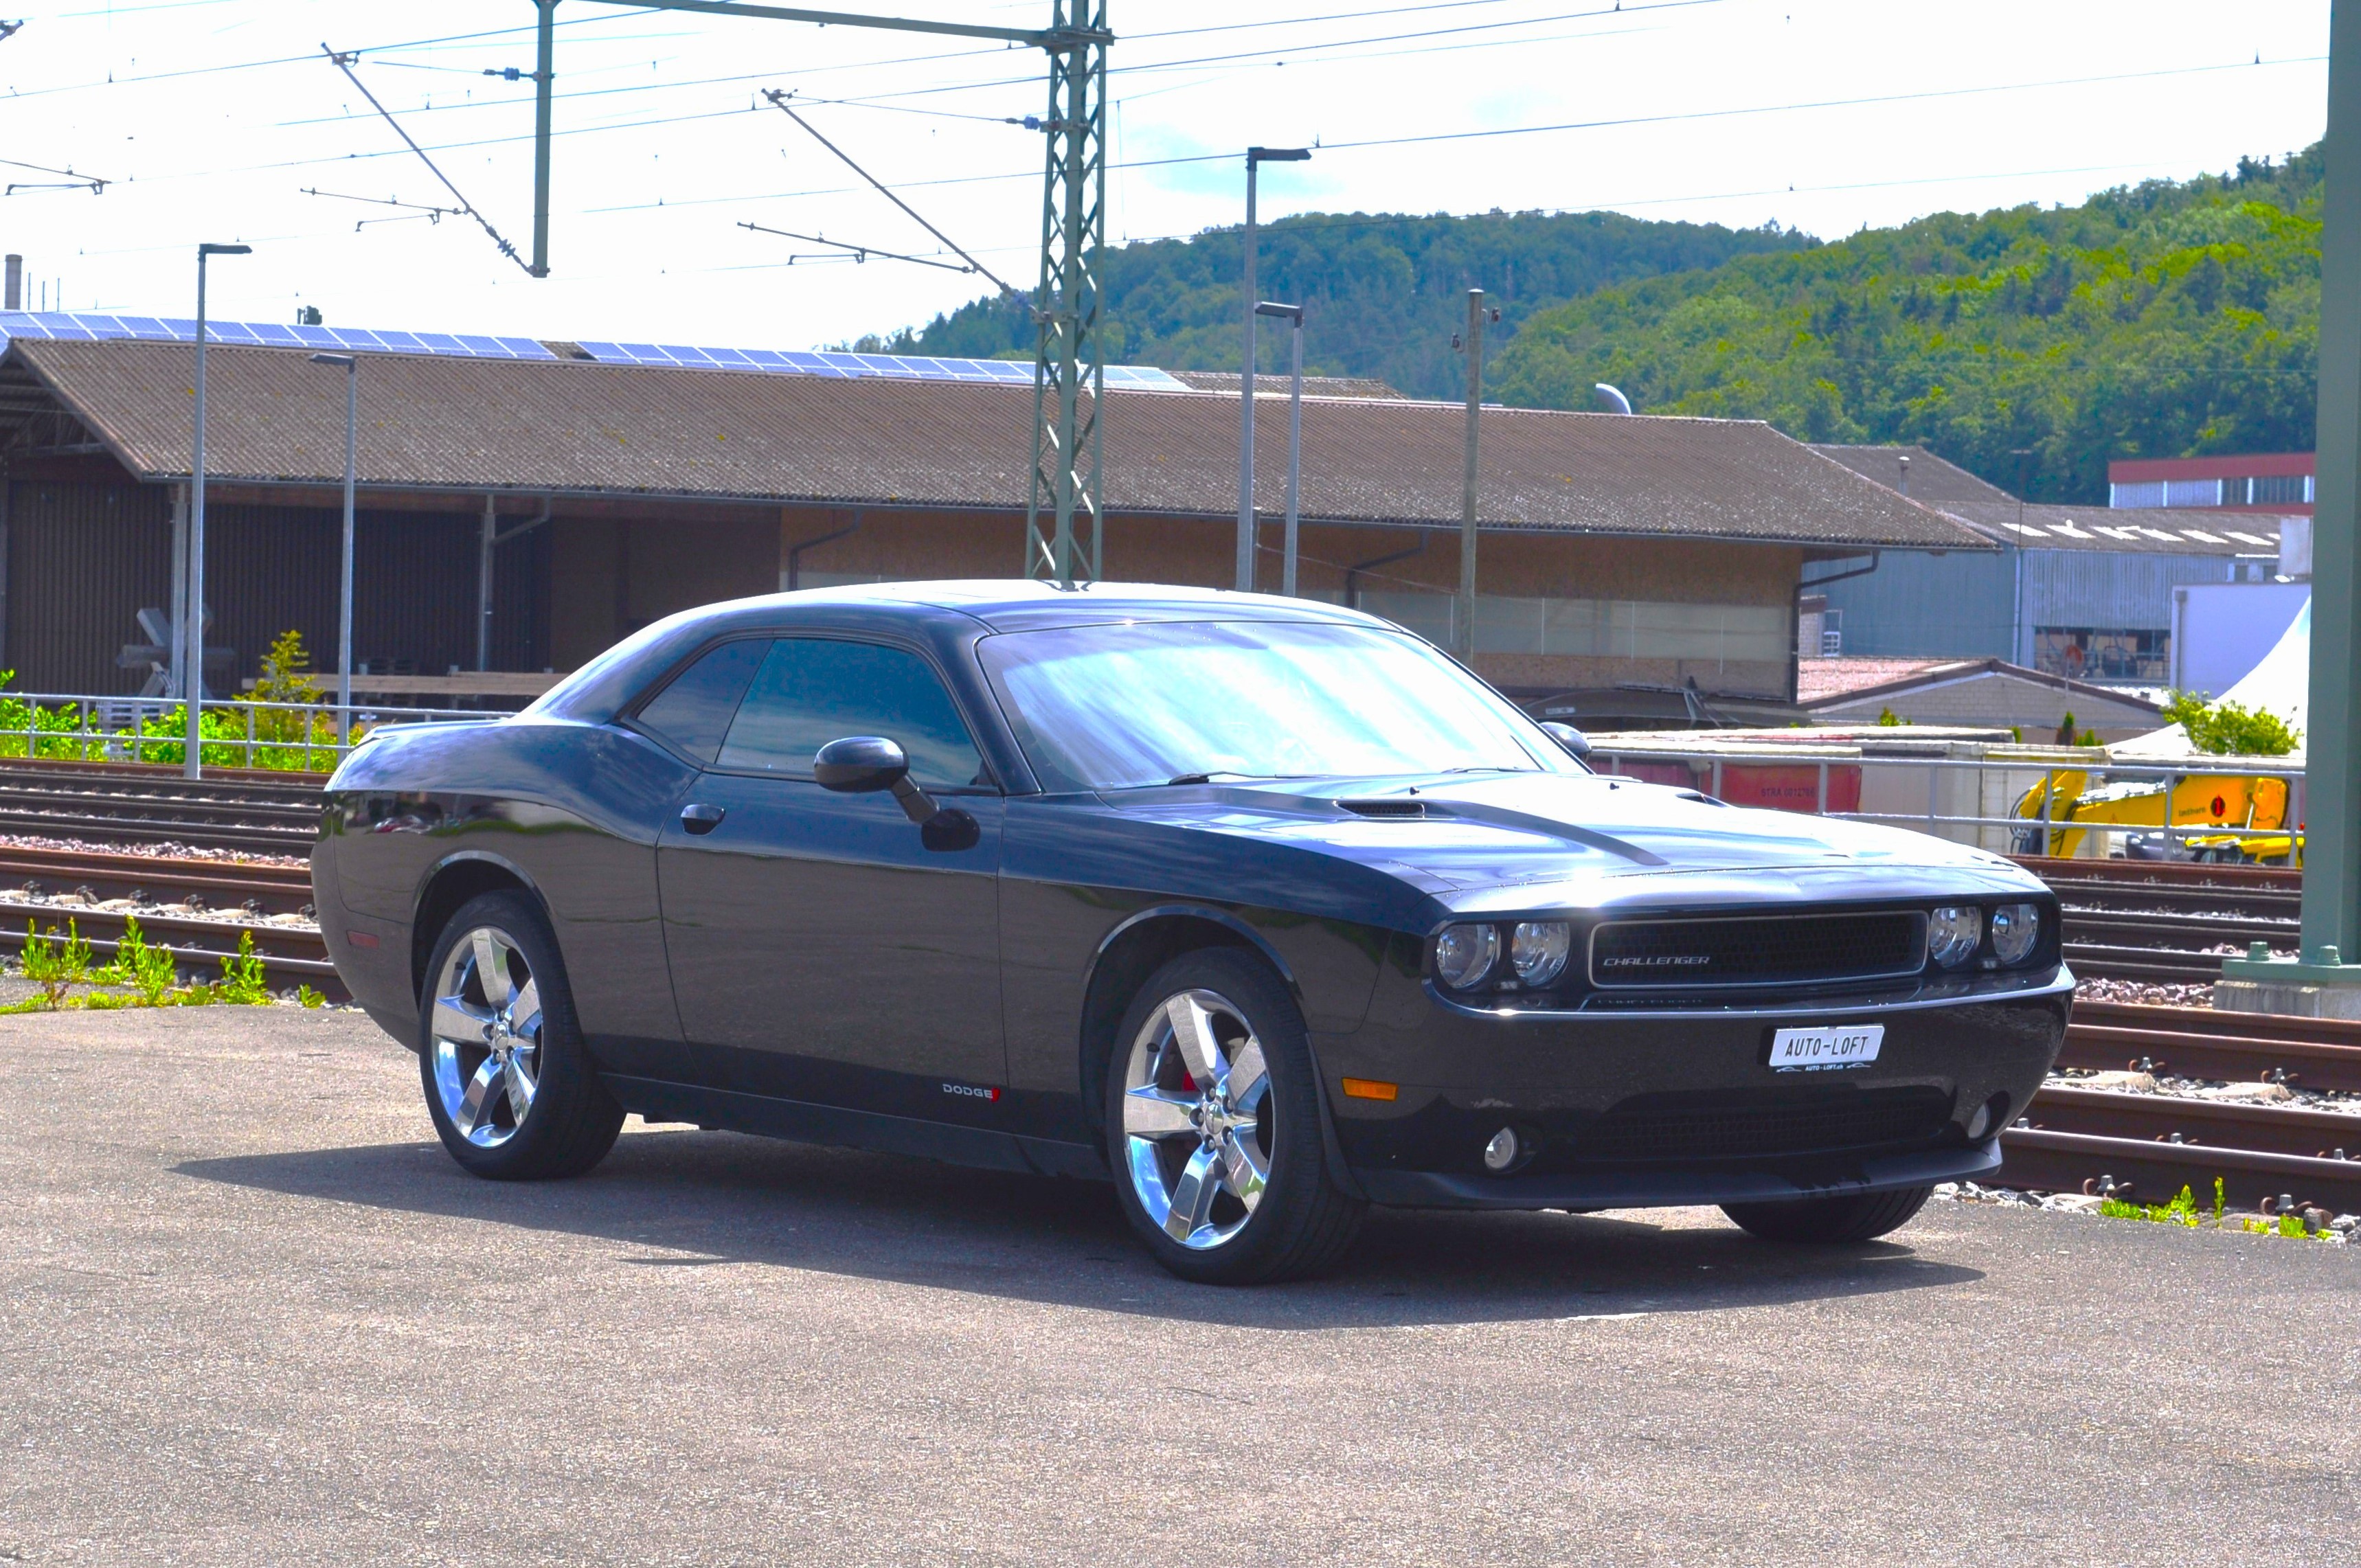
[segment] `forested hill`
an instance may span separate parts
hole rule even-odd
[[[1260,232],[1258,291],[1264,299],[1304,303],[1306,373],[1380,378],[1413,396],[1461,396],[1466,373],[1450,340],[1465,324],[1466,290],[1482,286],[1504,312],[1499,334],[1538,313],[1619,282],[1717,267],[1737,256],[1800,252],[1815,242],[1797,232],[1638,220],[1614,213],[1497,214],[1467,217],[1311,214],[1267,224]],[[1107,258],[1108,361],[1148,364],[1173,369],[1238,369],[1242,356],[1241,230],[1232,228],[1110,248]],[[1035,328],[1025,302],[986,299],[972,302],[918,330],[862,344],[885,352],[983,357],[1027,356],[1035,349]],[[1285,367],[1284,332],[1266,330],[1263,370]]]
[[[2232,175],[2109,190],[2075,207],[1943,215],[1783,254],[1740,258],[1710,269],[1623,283],[1527,318],[1490,373],[1503,400],[1532,406],[1590,407],[1593,382],[1621,387],[1642,412],[1765,418],[1795,436],[1819,441],[1917,443],[2007,488],[2024,476],[2040,499],[2103,503],[2109,458],[2312,449],[2319,287],[2320,148],[2279,164],[2243,160]]]

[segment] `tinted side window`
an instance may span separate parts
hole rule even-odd
[[[808,776],[815,751],[829,741],[849,736],[875,735],[896,740],[909,757],[913,780],[929,785],[962,785],[982,782],[982,762],[972,739],[936,675],[924,661],[906,651],[869,644],[817,639],[783,639],[772,644],[729,731],[719,760],[720,767]]]
[[[641,709],[634,721],[637,726],[706,765],[713,762],[751,680],[771,646],[762,639],[750,639],[723,643],[700,657]]]

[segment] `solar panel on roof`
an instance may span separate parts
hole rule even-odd
[[[1035,374],[1030,363],[1014,360],[619,343],[584,340],[578,345],[594,362],[844,378],[871,377],[1012,384],[1029,382]],[[537,340],[522,337],[215,321],[207,323],[208,340],[225,345],[292,348],[336,347],[367,352],[541,360],[559,357]],[[192,320],[90,313],[0,312],[0,338],[194,342],[197,327]],[[1155,367],[1104,367],[1104,380],[1110,386],[1181,389],[1184,384]]]

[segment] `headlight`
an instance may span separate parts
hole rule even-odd
[[[1927,940],[1928,956],[1943,968],[1957,968],[1972,959],[1980,945],[1982,933],[1981,910],[1975,905],[1937,907],[1931,912]]]
[[[1445,985],[1463,991],[1478,983],[1489,974],[1499,959],[1500,943],[1497,927],[1489,925],[1455,925],[1446,927],[1435,942],[1435,970]]]
[[[1510,963],[1519,979],[1527,985],[1542,988],[1556,979],[1565,967],[1570,946],[1570,927],[1565,921],[1526,921],[1514,926],[1510,945]]]
[[[1991,921],[1991,934],[1995,955],[2003,965],[2014,965],[2024,961],[2036,948],[2039,931],[2038,906],[2027,903],[2000,906],[1993,911]]]

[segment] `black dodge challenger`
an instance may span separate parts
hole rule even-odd
[[[1367,1205],[1527,1209],[1719,1203],[1740,1226],[1784,1241],[1861,1241],[1903,1224],[1937,1183],[1993,1169],[1999,1134],[2040,1082],[2061,1043],[2071,995],[2054,896],[2001,857],[1902,831],[1727,806],[1695,793],[1590,773],[1578,732],[1536,723],[1428,643],[1371,616],[1302,600],[1160,587],[970,583],[815,591],[707,606],[633,634],[511,719],[380,729],[334,776],[313,869],[322,927],[353,996],[419,1057],[428,1113],[453,1157],[480,1177],[528,1179],[584,1172],[609,1149],[624,1114],[1102,1180],[1161,1264],[1191,1279],[1247,1282],[1310,1271],[1338,1256]]]

